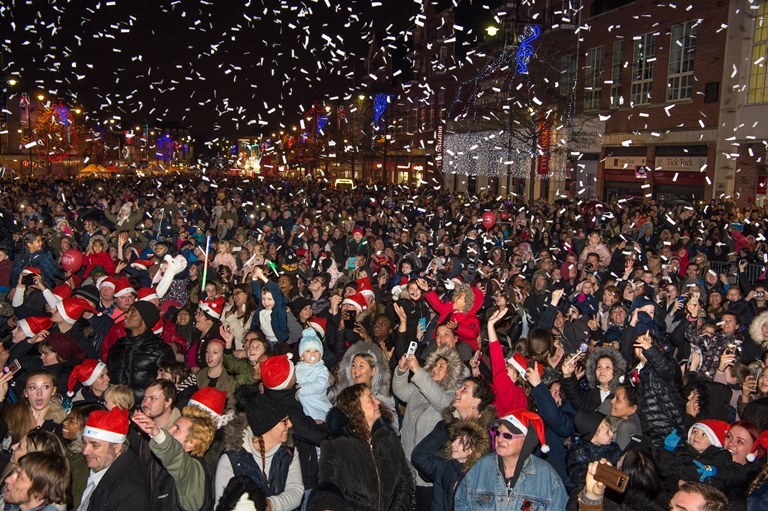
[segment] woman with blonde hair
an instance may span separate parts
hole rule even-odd
[[[56,394],[57,390],[54,376],[48,370],[40,369],[32,372],[28,375],[22,394],[24,399],[7,407],[2,415],[8,427],[8,433],[13,443],[19,442],[22,437],[32,430],[39,427],[46,430],[51,431],[65,419],[66,413],[62,405],[61,397]],[[4,399],[8,389],[7,382],[0,378],[0,393]]]

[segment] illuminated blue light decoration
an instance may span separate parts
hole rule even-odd
[[[317,117],[317,131],[319,134],[323,132],[323,129],[327,126],[328,122],[328,116],[326,115],[322,115]]]
[[[527,25],[520,37],[519,45],[515,57],[517,65],[516,68],[516,72],[520,74],[528,74],[528,64],[535,51],[533,47],[532,42],[538,38],[540,34],[540,27],[537,25]]]
[[[389,95],[380,93],[374,95],[374,110],[373,115],[374,123],[377,124],[383,115],[388,105],[389,101]]]
[[[57,106],[54,107],[57,113],[58,118],[60,123],[68,127],[70,123],[69,120],[69,112],[67,107],[60,102]]]

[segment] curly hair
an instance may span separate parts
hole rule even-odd
[[[357,438],[365,442],[369,442],[372,433],[365,419],[361,404],[361,396],[365,390],[370,390],[370,387],[364,383],[353,385],[342,390],[337,397],[336,406],[346,416],[348,428]],[[392,419],[392,414],[385,406],[380,404],[379,406],[382,419],[390,423]]]
[[[457,284],[451,296],[451,300],[456,301],[460,296],[464,295],[465,299],[465,304],[463,312],[467,312],[473,309],[474,301],[475,296],[471,286],[467,284]]]
[[[204,456],[213,441],[216,429],[216,425],[213,419],[209,413],[196,406],[185,406],[181,413],[181,417],[188,419],[190,422],[190,427],[188,436],[188,440],[195,442],[195,446],[191,451],[191,455],[200,457]]]

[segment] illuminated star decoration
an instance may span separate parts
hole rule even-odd
[[[517,65],[516,70],[518,74],[528,74],[528,64],[535,51],[533,47],[532,42],[538,38],[540,34],[540,29],[538,25],[526,25],[520,37],[520,42],[515,57]]]

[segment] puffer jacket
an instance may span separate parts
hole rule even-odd
[[[110,348],[107,359],[108,373],[113,384],[127,384],[132,388],[137,403],[141,402],[144,394],[144,390],[148,382],[156,377],[158,367],[161,363],[175,361],[175,356],[170,346],[164,343],[161,338],[154,334],[150,329],[137,336],[127,335]]]
[[[643,433],[653,446],[659,449],[664,448],[664,438],[675,428],[679,429],[683,426],[684,404],[675,384],[676,379],[675,374],[677,370],[673,361],[656,347],[653,346],[642,352],[648,361],[639,372],[638,412],[641,422]]]
[[[567,470],[569,481],[566,481],[566,488],[570,490],[583,486],[585,482],[588,465],[594,461],[598,461],[603,458],[608,460],[614,467],[621,456],[622,452],[621,448],[613,442],[606,446],[598,445],[585,441],[581,441],[568,453],[567,464]]]
[[[352,380],[351,368],[354,357],[362,353],[368,353],[374,358],[376,369],[372,379],[371,392],[393,413],[394,427],[398,431],[397,411],[394,399],[391,394],[390,387],[391,373],[386,356],[379,346],[370,342],[357,342],[347,349],[338,367],[338,382],[330,387],[327,394],[331,404],[335,404],[337,395],[344,389],[354,384]]]
[[[327,417],[327,421],[330,437],[321,444],[319,484],[331,483],[341,490],[346,501],[346,509],[350,511],[405,511],[410,508],[413,486],[412,473],[396,433],[380,419],[374,426],[370,443],[360,440],[350,429],[345,415],[338,408],[332,408]]]
[[[393,383],[393,393],[407,405],[401,428],[401,441],[406,457],[410,460],[413,449],[435,426],[440,421],[443,409],[450,405],[455,397],[455,391],[463,375],[464,367],[457,350],[446,346],[439,348],[427,358],[423,367],[416,371],[409,384],[408,379],[409,371],[402,373],[398,367],[395,372]],[[440,359],[446,360],[448,364],[448,370],[442,381],[436,383],[431,376],[431,371]],[[417,484],[421,486],[429,484],[417,475]]]
[[[725,449],[712,445],[700,453],[687,443],[673,452],[663,449],[658,452],[658,464],[662,475],[665,479],[668,490],[673,493],[678,489],[678,481],[696,482],[700,480],[699,468],[694,462],[698,462],[704,465],[708,465],[716,468],[716,473],[706,479],[705,483],[723,491],[730,496],[733,489],[739,488],[743,490],[749,474],[747,467],[733,461],[731,453]]]
[[[596,349],[590,353],[585,363],[586,378],[589,384],[589,390],[584,389],[578,385],[577,379],[573,376],[563,379],[562,385],[569,403],[577,410],[583,410],[594,411],[603,404],[597,384],[595,370],[599,359],[608,358],[613,362],[614,370],[613,378],[610,384],[611,396],[622,377],[626,372],[626,362],[620,352],[610,347],[605,346]]]

